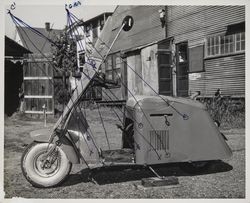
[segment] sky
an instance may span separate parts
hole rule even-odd
[[[57,29],[63,29],[66,24],[66,13],[64,4],[62,1],[62,5],[20,5],[16,4],[16,8],[13,10],[11,10],[12,14],[21,19],[25,22],[33,27],[38,27],[42,28],[45,27],[45,22],[50,22],[52,28]],[[87,20],[100,14],[104,12],[113,12],[116,6],[114,5],[107,5],[103,6],[99,5],[85,5],[84,6],[82,2],[81,5],[77,7],[71,8],[69,11],[79,18],[84,19],[82,20]],[[13,39],[15,35],[15,25],[7,13],[7,9],[11,6],[5,6],[6,13],[5,14],[5,35]]]

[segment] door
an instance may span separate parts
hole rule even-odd
[[[187,97],[188,95],[188,44],[187,42],[183,42],[176,45],[176,74],[177,96],[183,97]]]
[[[159,94],[164,95],[171,96],[173,95],[172,86],[172,58],[171,51],[162,49],[163,50],[158,50],[158,60],[159,86]]]

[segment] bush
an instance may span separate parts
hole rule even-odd
[[[220,98],[205,99],[201,101],[206,105],[208,110],[210,114],[213,119],[214,120],[219,122],[222,128],[226,129],[230,128],[245,128],[245,100],[244,98],[238,99],[240,98],[222,97]]]

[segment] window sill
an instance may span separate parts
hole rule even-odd
[[[206,60],[218,58],[226,57],[240,55],[245,54],[245,51],[240,51],[240,52],[225,54],[219,55],[209,56],[204,58],[204,60]]]

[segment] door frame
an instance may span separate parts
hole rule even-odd
[[[185,41],[179,42],[175,44],[176,54],[175,53],[176,61],[176,65],[175,63],[176,67],[176,92],[177,96],[184,97],[188,97],[189,89],[189,73],[188,75],[189,71],[189,55],[188,42],[186,39]],[[187,53],[186,51],[187,57],[187,61],[185,62],[187,67],[187,91],[185,96],[180,96],[179,93],[179,88],[178,90],[179,84],[179,78],[178,80],[179,74],[178,75],[179,69],[179,55],[178,50],[179,50],[178,46],[182,44],[186,44],[187,46]]]
[[[159,42],[158,43],[157,54],[158,78],[158,93],[161,94],[160,89],[160,68],[159,57],[160,53],[166,53],[170,55],[170,62],[168,66],[168,67],[170,70],[170,94],[168,95],[167,93],[167,97],[168,96],[173,96],[173,75],[172,71],[173,65],[173,60],[172,47],[173,39],[172,37],[163,40]],[[163,48],[159,46],[162,46],[163,44],[164,48]]]

